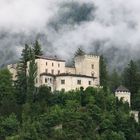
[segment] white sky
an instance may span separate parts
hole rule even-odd
[[[0,0],[0,31],[4,30],[11,33],[23,33],[30,34],[32,31],[37,32],[43,32],[47,35],[48,39],[52,44],[57,53],[65,57],[70,54],[76,50],[77,46],[84,45],[86,51],[90,45],[94,43],[94,41],[98,40],[102,41],[107,40],[106,44],[102,45],[102,50],[106,51],[105,50],[113,46],[117,46],[121,49],[128,49],[129,51],[133,51],[140,52],[140,0],[82,0]],[[53,17],[58,16],[59,6],[59,4],[65,2],[69,2],[67,1],[78,2],[79,4],[86,3],[84,2],[94,4],[96,8],[96,12],[94,13],[95,19],[88,22],[84,22],[78,25],[76,25],[72,28],[68,26],[63,27],[59,32],[55,32],[45,27],[50,21]]]

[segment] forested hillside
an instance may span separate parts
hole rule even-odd
[[[67,92],[61,91],[56,91],[52,93],[49,88],[50,87],[43,86],[36,88],[34,84],[37,69],[35,61],[35,55],[41,55],[42,53],[40,44],[36,41],[32,46],[26,45],[22,52],[21,58],[19,62],[18,69],[17,81],[13,82],[12,80],[12,76],[7,69],[1,69],[0,72],[0,140],[69,140],[140,140],[140,124],[136,122],[134,118],[130,113],[130,109],[140,110],[140,63],[132,61],[128,64],[122,73],[115,70],[110,74],[108,68],[105,58],[101,55],[100,64],[100,75],[101,85],[104,88],[96,89],[90,86],[86,89],[81,88],[80,90],[71,91]],[[127,87],[131,91],[132,95],[132,107],[130,108],[127,102],[125,104],[121,99],[120,101],[114,96],[114,92],[117,87],[122,84]],[[26,71],[27,65],[27,61],[31,60],[30,61],[28,76]]]

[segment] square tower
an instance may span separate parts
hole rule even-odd
[[[96,78],[96,85],[100,85],[99,72],[99,64],[100,58],[99,56],[91,55],[82,55],[80,56],[76,56],[75,59],[75,64],[76,74],[84,75],[88,76],[92,76],[92,77]]]

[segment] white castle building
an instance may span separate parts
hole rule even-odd
[[[66,62],[65,60],[61,60],[55,57],[56,58],[49,58],[41,56],[37,56],[35,61],[37,65],[37,76],[35,80],[35,86],[38,87],[42,85],[45,85],[50,87],[52,91],[61,90],[67,91],[72,90],[78,89],[81,87],[85,88],[84,89],[90,86],[94,87],[98,87],[100,85],[99,72],[99,62],[100,58],[99,56],[89,55],[83,55],[81,56],[76,56],[74,60],[75,66],[73,67],[68,67],[66,66]],[[16,77],[16,65],[11,65],[13,64],[9,65],[8,66],[9,71],[13,74],[13,78],[15,81]],[[28,61],[27,66],[29,66],[29,62]]]

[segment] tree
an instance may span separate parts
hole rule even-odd
[[[103,86],[104,89],[106,89],[108,84],[108,75],[106,63],[104,58],[101,54],[100,59],[100,85]]]
[[[11,114],[11,115],[5,118],[6,117],[0,117],[0,138],[1,140],[5,140],[6,137],[9,136],[15,135],[18,131],[19,125],[19,123],[15,115],[13,114]]]
[[[37,40],[36,40],[33,47],[35,48],[33,49],[35,54],[35,55],[39,55],[39,56],[43,54],[41,48],[41,46]]]
[[[114,69],[112,73],[110,75],[108,80],[110,81],[108,82],[111,90],[112,91],[114,92],[117,88],[120,84],[121,86],[121,80],[120,75],[118,75],[117,71]]]
[[[6,98],[13,99],[14,97],[14,89],[13,85],[12,76],[8,69],[4,69],[0,70],[0,104],[1,102],[4,98]]]
[[[27,89],[27,63],[29,60],[29,47],[26,43],[25,46],[25,47],[22,51],[21,58],[17,67],[17,79],[16,83],[17,97],[17,103],[22,104],[24,104],[26,99]]]
[[[136,63],[132,60],[131,60],[127,67],[124,69],[123,76],[123,84],[129,89],[132,94],[131,95],[132,103],[132,107],[136,108],[133,106],[133,105],[135,101],[134,102],[137,92],[138,94],[138,92],[140,85],[140,75],[138,71],[138,69]]]
[[[19,112],[16,110],[18,109],[16,104],[15,93],[15,89],[13,85],[12,76],[8,69],[3,69],[1,70],[0,71],[0,115],[8,115],[12,113],[13,112],[17,112],[15,113]]]
[[[75,53],[75,58],[77,56],[81,56],[85,55],[85,52],[80,48],[79,47]]]
[[[132,92],[130,93],[134,93],[133,94],[137,92],[139,88],[138,77],[138,71],[136,63],[132,60],[131,60],[127,67],[125,69],[123,75],[123,79],[124,85]]]
[[[30,59],[29,64],[28,74],[27,79],[27,99],[29,102],[33,102],[35,98],[36,94],[35,81],[37,74],[37,65],[35,61],[35,54],[33,50],[31,49],[33,48],[30,48],[29,55],[30,58],[28,59]]]

